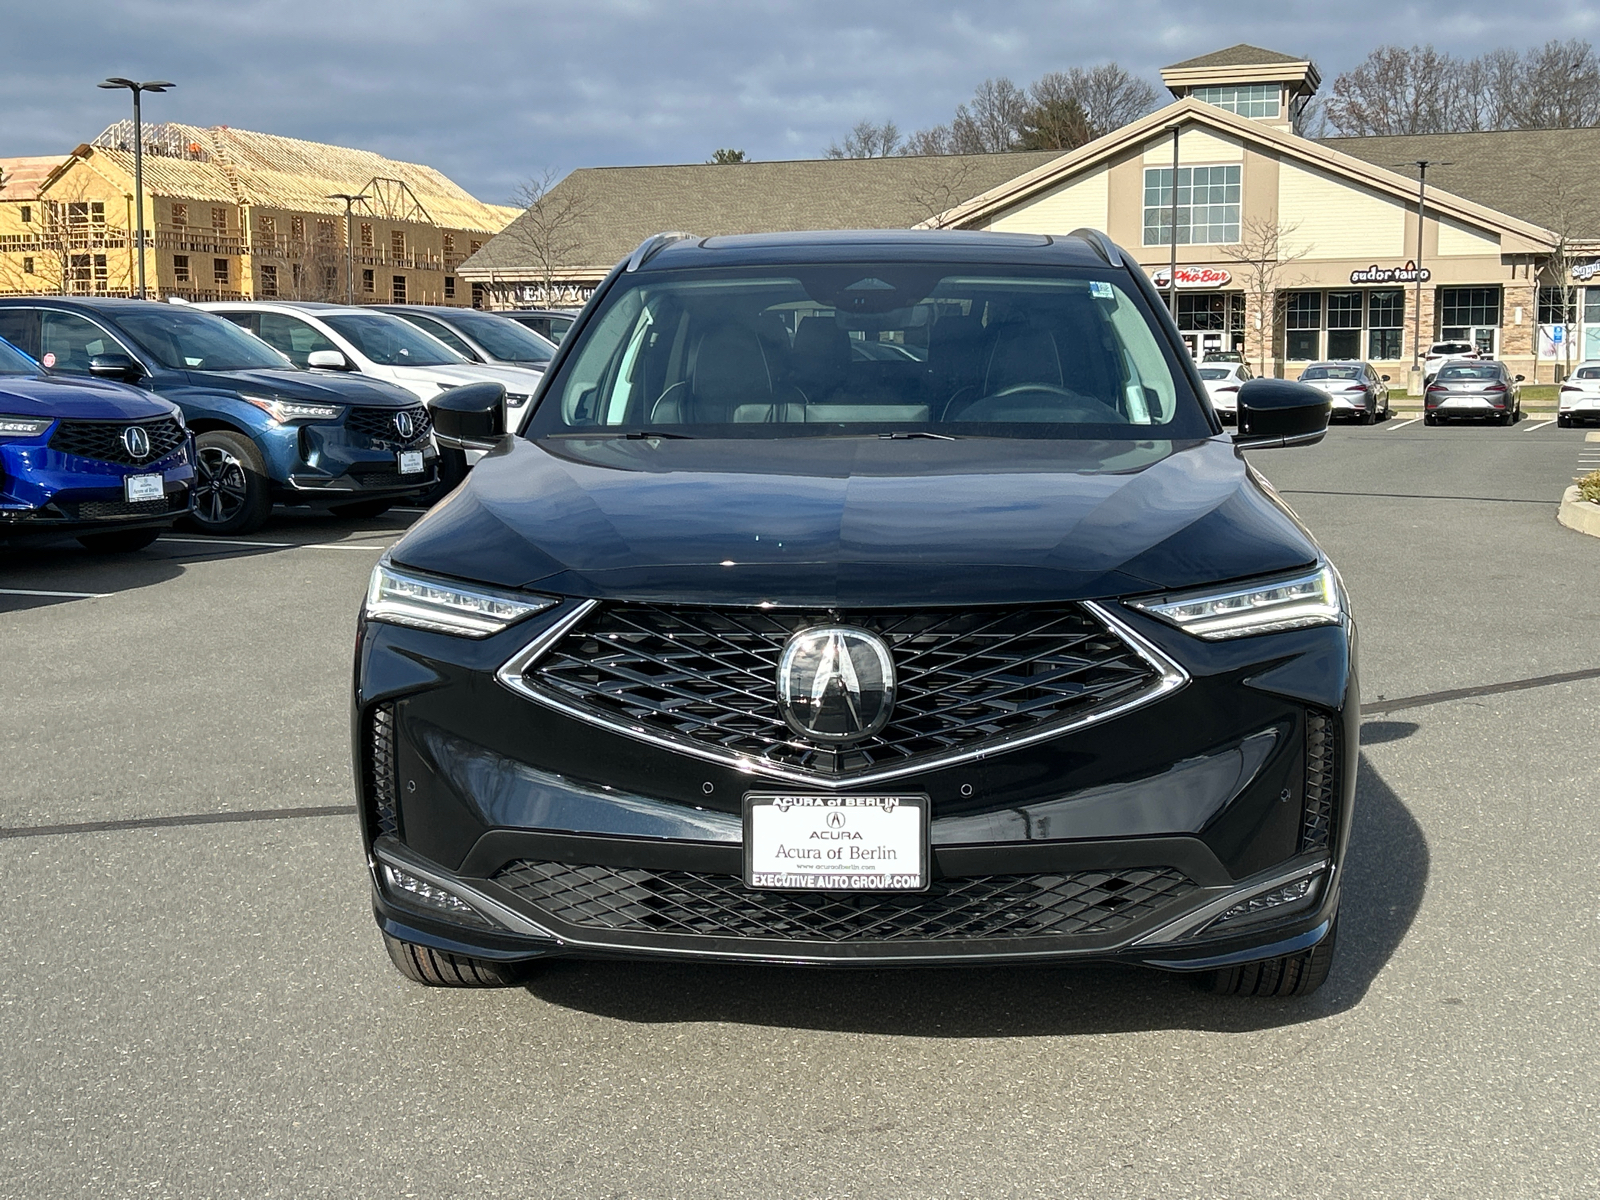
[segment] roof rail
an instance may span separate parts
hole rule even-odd
[[[1084,239],[1108,265],[1121,269],[1124,265],[1120,251],[1104,232],[1090,227],[1079,227],[1067,236]]]
[[[633,252],[628,259],[625,270],[630,273],[638,270],[663,248],[674,242],[697,236],[686,232],[661,232],[646,238]]]

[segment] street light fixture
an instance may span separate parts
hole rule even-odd
[[[353,204],[370,198],[365,194],[353,194],[337,193],[324,197],[344,201],[346,212],[347,276],[347,302],[353,306],[354,302],[353,254],[351,222],[351,213]]]
[[[130,90],[133,100],[134,150],[134,175],[135,195],[137,283],[139,298],[146,298],[145,262],[145,240],[142,187],[142,139],[141,94],[145,92],[162,93],[176,85],[168,81],[149,81],[141,82],[119,77],[110,77],[96,86],[103,89]]]

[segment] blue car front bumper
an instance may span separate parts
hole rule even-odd
[[[191,509],[194,474],[191,438],[161,457],[132,466],[68,454],[49,445],[50,431],[36,438],[0,443],[0,539],[72,536],[84,533],[168,525]],[[158,499],[129,500],[126,481],[133,476],[161,475],[163,495]]]

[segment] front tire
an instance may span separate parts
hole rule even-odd
[[[1315,946],[1301,953],[1222,969],[1202,975],[1196,980],[1199,986],[1216,994],[1257,997],[1300,997],[1312,994],[1325,982],[1330,970],[1336,943],[1337,923],[1336,917],[1326,936]]]
[[[1423,423],[1427,426],[1437,426],[1439,422],[1438,418],[1432,414],[1425,414],[1423,418]]]
[[[383,938],[390,960],[398,971],[408,979],[427,986],[440,987],[485,988],[515,986],[525,978],[527,971],[521,965],[501,963],[456,955],[403,941],[384,933]]]
[[[81,535],[76,540],[86,549],[95,553],[111,554],[136,552],[153,544],[164,531],[160,528],[112,531]]]
[[[1570,416],[1558,415],[1556,422],[1559,428],[1573,428],[1573,420]]]
[[[242,435],[227,431],[210,431],[199,435],[196,441],[196,483],[194,489],[195,506],[187,521],[196,529],[207,534],[225,536],[252,532],[265,523],[271,510],[269,487],[263,460],[253,442]]]

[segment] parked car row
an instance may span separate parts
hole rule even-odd
[[[524,347],[526,365],[460,353],[406,318],[368,308],[267,302],[195,305],[103,298],[0,298],[0,337],[6,345],[0,392],[0,539],[73,535],[96,549],[139,549],[179,518],[212,535],[245,534],[261,526],[276,503],[325,509],[341,516],[372,517],[398,502],[432,500],[461,481],[469,455],[437,446],[430,407],[448,391],[466,384],[493,383],[505,391],[508,422],[524,414],[554,347],[512,322],[481,312],[464,319],[474,347]]]

